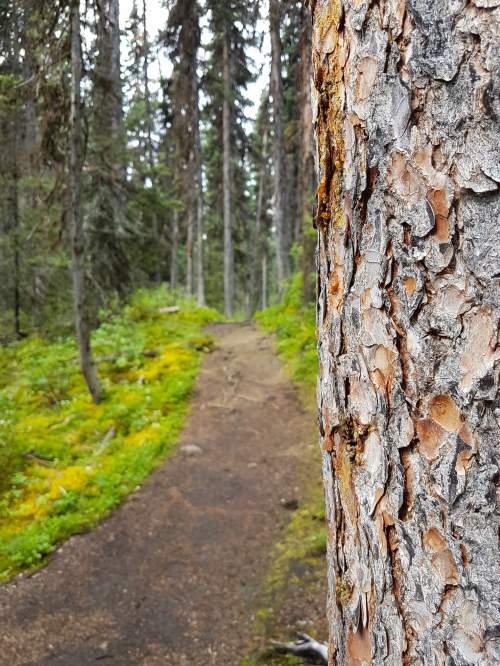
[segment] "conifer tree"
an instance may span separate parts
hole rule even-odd
[[[100,283],[100,287],[110,291],[124,291],[129,279],[128,260],[124,250],[124,238],[127,228],[125,153],[125,138],[123,122],[123,107],[120,60],[119,0],[103,0],[95,3],[96,21],[96,54],[93,72],[93,103],[91,143],[89,158],[90,181],[87,210],[91,237],[91,259],[93,278]]]
[[[186,234],[186,288],[189,295],[194,293],[196,280],[196,292],[198,303],[203,306],[205,299],[203,261],[203,193],[199,101],[198,56],[201,35],[199,23],[200,9],[198,0],[172,0],[164,41],[173,62],[173,70],[171,82],[173,133],[176,148],[175,161],[180,174],[178,179],[179,193],[183,206],[183,215]]]
[[[69,130],[69,153],[68,157],[69,197],[67,214],[71,237],[71,269],[73,285],[76,334],[80,357],[81,369],[94,402],[98,403],[102,397],[102,389],[91,350],[90,330],[85,268],[85,238],[82,215],[81,191],[82,187],[82,174],[84,159],[82,103],[81,94],[82,72],[81,28],[80,5],[79,0],[73,0],[70,7],[71,27],[71,46],[70,50],[71,68],[71,112]]]
[[[249,103],[246,94],[246,87],[253,78],[249,63],[248,47],[255,42],[255,35],[252,27],[256,17],[257,3],[240,0],[208,0],[206,5],[210,18],[209,25],[210,39],[204,84],[204,90],[208,100],[205,110],[205,117],[209,128],[206,133],[205,152],[207,156],[208,201],[212,222],[216,236],[222,227],[224,240],[223,248],[216,249],[215,255],[223,259],[224,310],[227,315],[232,315],[235,304],[236,277],[235,272],[235,233],[244,230],[248,202],[246,176],[248,140],[245,128],[245,110]],[[247,267],[238,262],[242,268],[241,275],[244,287],[247,283],[245,278]],[[236,252],[240,253],[242,248],[238,245]]]

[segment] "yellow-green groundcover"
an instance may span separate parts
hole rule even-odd
[[[203,352],[209,349],[212,340],[203,327],[218,317],[216,311],[196,308],[190,301],[180,301],[165,288],[137,293],[118,314],[107,315],[93,337],[93,348],[106,395],[98,406],[91,402],[79,369],[76,346],[73,337],[51,342],[32,337],[0,349],[0,580],[4,580],[21,570],[38,566],[61,540],[93,525],[142,481],[147,474],[173,449],[188,410],[190,393],[195,381]],[[177,313],[161,311],[173,303],[181,305]]]

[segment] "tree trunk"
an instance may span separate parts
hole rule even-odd
[[[96,41],[97,54],[93,80],[93,97],[92,148],[89,159],[92,178],[90,195],[94,198],[88,207],[88,219],[90,242],[90,253],[93,276],[104,289],[124,291],[130,276],[130,270],[120,235],[127,219],[125,185],[126,178],[125,155],[125,133],[123,122],[120,52],[119,0],[103,0],[97,4]]]
[[[189,205],[186,218],[187,222],[186,251],[186,291],[189,296],[193,295],[194,291],[193,287],[194,285],[193,257],[194,236],[195,224],[196,210],[190,202]]]
[[[172,214],[171,235],[171,244],[170,267],[170,285],[171,289],[177,289],[177,264],[178,242],[179,229],[178,220],[178,212],[175,208]]]
[[[90,334],[86,296],[85,273],[85,243],[81,210],[81,180],[83,164],[83,136],[81,94],[82,62],[79,0],[73,0],[71,7],[71,104],[69,150],[69,190],[70,200],[67,218],[71,232],[71,267],[74,295],[76,337],[79,350],[81,369],[94,402],[98,403],[102,397],[102,388],[99,381],[91,351]]]
[[[230,72],[228,34],[224,35],[223,52],[223,76],[224,92],[222,122],[223,126],[222,134],[223,138],[223,213],[224,235],[224,307],[225,315],[230,317],[233,313],[234,279],[234,264],[232,230],[232,201],[231,128],[231,76]]]
[[[261,279],[257,281],[257,276],[262,266],[262,260],[265,253],[265,236],[262,223],[263,222],[266,188],[268,153],[268,123],[266,122],[263,129],[261,162],[257,188],[256,209],[256,216],[254,240],[252,251],[253,252],[251,270],[251,274],[250,287],[252,291],[251,306],[250,316],[253,312],[258,302],[259,292],[263,287],[262,283],[263,275],[261,270]]]
[[[285,171],[284,167],[285,155],[283,129],[283,100],[281,62],[281,39],[280,35],[281,13],[281,0],[270,0],[271,69],[271,82],[270,89],[272,97],[273,125],[273,159],[274,181],[274,211],[273,220],[276,233],[277,245],[276,249],[277,279],[280,298],[283,294],[284,281],[288,275],[289,269],[288,246],[288,234],[285,224]]]
[[[204,307],[206,303],[205,298],[204,271],[204,252],[203,247],[204,243],[203,234],[204,203],[203,196],[203,184],[202,161],[198,104],[199,106],[198,83],[196,78],[196,91],[195,100],[196,100],[194,125],[195,137],[194,141],[196,153],[195,163],[196,175],[196,197],[197,201],[196,214],[196,277],[197,303],[199,307]]]
[[[299,41],[300,61],[300,82],[298,103],[300,110],[298,140],[298,155],[299,155],[297,184],[298,218],[299,229],[296,234],[297,242],[301,243],[302,251],[301,266],[303,277],[303,299],[306,304],[312,302],[314,295],[312,275],[314,270],[316,239],[312,223],[312,210],[314,186],[313,141],[313,133],[311,99],[311,73],[312,69],[311,54],[311,16],[309,8],[303,5],[301,9],[300,37]]]
[[[494,43],[500,29],[494,3],[410,0],[377,3],[318,0],[313,3],[313,112],[318,150],[319,183],[316,221],[319,233],[318,340],[320,365],[318,398],[329,532],[328,552],[330,664],[499,664],[498,633],[500,614],[496,599],[500,588],[494,496],[498,472],[495,455],[500,433],[493,408],[498,389],[497,327],[499,318],[500,230],[498,99],[499,55]]]
[[[146,115],[146,150],[148,163],[150,174],[151,186],[155,187],[156,181],[154,170],[155,166],[154,151],[152,133],[154,122],[149,86],[149,51],[150,47],[147,29],[147,7],[146,0],[143,0],[142,16],[144,48],[143,67],[143,73],[144,95]],[[161,284],[162,260],[160,223],[158,219],[158,215],[153,210],[152,215],[152,229],[155,246],[155,280],[157,284]]]
[[[14,335],[16,339],[22,338],[20,322],[21,305],[20,278],[21,259],[20,238],[20,205],[19,186],[21,166],[25,167],[23,158],[25,153],[23,140],[21,123],[26,121],[22,101],[16,91],[12,128],[12,152],[10,156],[11,160],[10,189],[10,209],[12,232],[12,253],[13,261],[12,266],[13,288],[13,321]],[[20,60],[19,44],[25,30],[20,33],[17,18],[12,23],[12,48],[13,73],[17,76],[22,70]]]
[[[268,307],[267,295],[268,291],[267,280],[267,253],[264,249],[261,260],[261,309],[264,310]]]

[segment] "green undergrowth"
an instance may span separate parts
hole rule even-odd
[[[0,581],[24,569],[38,567],[62,539],[92,526],[131,491],[172,451],[188,410],[190,394],[197,376],[202,355],[212,344],[211,337],[203,331],[204,326],[219,317],[215,311],[199,308],[163,289],[139,291],[119,313],[105,317],[93,336],[93,348],[105,393],[105,399],[97,406],[91,402],[80,372],[74,337],[48,342],[34,336],[0,349]],[[180,304],[179,313],[161,313],[160,308],[174,304]]]
[[[304,662],[288,655],[277,655],[268,649],[269,639],[290,640],[295,638],[294,632],[301,630],[316,635],[317,626],[291,626],[290,617],[298,613],[307,616],[311,604],[318,604],[324,591],[326,538],[323,490],[320,474],[320,462],[315,440],[315,392],[317,372],[317,361],[314,307],[302,305],[302,278],[297,274],[292,280],[283,302],[256,314],[256,320],[263,330],[274,335],[278,351],[284,362],[285,369],[299,388],[302,400],[311,421],[311,442],[305,444],[301,467],[302,478],[298,480],[302,488],[303,497],[298,508],[293,514],[273,552],[272,561],[259,596],[259,606],[255,613],[254,630],[259,647],[254,655],[243,658],[240,666],[253,666],[296,664]],[[318,615],[324,615],[322,606]]]
[[[303,287],[301,274],[296,274],[292,279],[289,287],[286,292],[283,302],[256,313],[255,319],[264,331],[275,335],[278,352],[284,361],[287,370],[301,391],[301,396],[309,408],[314,401],[317,373],[317,357],[316,342],[315,313],[313,304],[304,306],[302,302]]]

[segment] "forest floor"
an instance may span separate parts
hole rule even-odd
[[[184,665],[223,666],[273,662],[271,657],[246,657],[262,646],[263,632],[286,632],[287,638],[294,629],[324,631],[324,597],[317,572],[322,570],[322,543],[316,543],[322,516],[314,515],[308,478],[320,468],[314,453],[312,420],[276,356],[271,339],[249,324],[221,324],[210,327],[216,341],[215,350],[205,357],[188,417],[176,454],[153,472],[138,490],[93,531],[74,536],[53,554],[46,568],[31,575],[22,575],[0,588],[0,651],[2,662],[14,666],[84,666],[101,660],[122,666]],[[298,536],[301,546],[301,559],[287,555],[287,548]],[[274,614],[272,605],[279,596],[279,607]],[[317,495],[317,479],[312,493]]]

